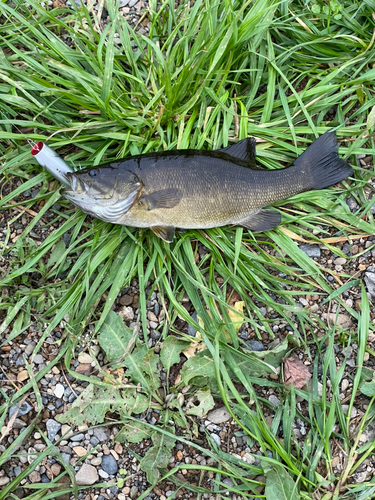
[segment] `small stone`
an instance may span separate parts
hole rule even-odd
[[[93,466],[97,466],[101,465],[102,459],[101,457],[96,457],[91,460],[91,463]]]
[[[100,427],[96,427],[98,428],[94,428],[94,435],[100,442],[104,442],[108,440],[108,437],[106,432],[104,428]]]
[[[77,447],[73,447],[74,452],[80,457],[82,457],[86,455],[87,454],[87,450],[84,447],[80,446],[75,446]]]
[[[371,297],[375,297],[375,273],[373,272],[366,272],[364,278],[366,284],[367,290]]]
[[[28,476],[31,483],[37,483],[41,481],[41,478],[40,473],[35,470],[34,470]]]
[[[59,383],[55,385],[54,391],[54,395],[59,399],[61,399],[64,394],[65,389],[63,385]]]
[[[28,425],[27,424],[27,423],[22,420],[18,418],[15,418],[15,419],[12,426],[15,429],[21,429]]]
[[[67,453],[61,453],[61,455],[64,461],[69,465],[70,463],[71,456]]]
[[[18,382],[22,382],[29,378],[29,376],[27,370],[23,370],[17,374],[17,380]]]
[[[338,325],[345,329],[346,329],[350,328],[353,324],[353,323],[350,317],[346,314],[327,313],[323,313],[322,317],[328,322],[330,326],[332,326],[336,324],[336,320]]]
[[[221,446],[221,438],[215,433],[211,433],[210,435],[213,440],[214,441],[215,441],[218,446]]]
[[[242,460],[243,460],[248,463],[252,465],[253,464],[254,464],[256,459],[250,454],[249,453],[245,453],[242,458]]]
[[[93,367],[92,367],[91,363],[79,363],[75,369],[75,372],[81,374],[89,373],[93,371]]]
[[[122,306],[118,312],[119,316],[126,322],[127,321],[131,321],[133,320],[135,315],[132,307],[128,307],[124,306],[123,308]]]
[[[104,479],[108,479],[109,478],[109,474],[102,469],[99,469],[99,476]]]
[[[181,450],[178,450],[176,454],[176,458],[178,461],[182,461],[183,459],[183,454]]]
[[[130,490],[130,494],[129,495],[132,500],[136,499],[138,494],[138,487],[136,486],[132,486]]]
[[[77,473],[76,475],[76,479],[77,485],[91,485],[95,483],[98,479],[98,473],[96,469],[96,468],[91,465],[87,464],[83,464],[81,468]]]
[[[125,295],[124,295],[119,299],[119,303],[123,306],[129,306],[131,305],[133,301],[133,297],[127,294]]]
[[[353,406],[351,410],[350,418],[355,418],[357,414],[357,409]],[[349,405],[345,404],[342,405],[342,410],[345,415],[347,415],[349,410]]]
[[[68,439],[73,435],[73,431],[71,427],[72,426],[66,425],[68,424],[63,424],[61,428],[61,436],[65,438],[63,439]]]
[[[221,424],[230,420],[231,416],[227,409],[224,406],[213,410],[208,413],[206,419],[215,424]]]
[[[348,389],[349,385],[349,383],[348,379],[343,379],[341,383],[341,391],[344,392]]]
[[[84,435],[83,433],[79,433],[79,434],[71,436],[70,439],[71,441],[76,442],[83,441],[85,436]]]
[[[31,341],[26,347],[24,353],[28,356],[30,356],[33,352],[37,344],[36,343],[36,342]]]
[[[116,461],[112,455],[103,455],[101,464],[102,468],[107,474],[112,475],[116,474],[118,470],[118,466]]]
[[[9,477],[5,476],[0,476],[0,487],[3,486],[4,486],[10,482],[10,481]]]
[[[321,254],[321,251],[318,245],[301,244],[299,247],[305,254],[311,258],[320,258]]]
[[[52,443],[56,435],[60,430],[62,425],[58,422],[53,419],[48,419],[46,423],[47,432],[48,438]]]
[[[45,358],[40,354],[38,354],[34,356],[32,360],[35,364],[43,364],[45,362]]]
[[[85,352],[80,354],[79,354],[78,358],[78,362],[84,364],[91,364],[93,361],[93,357],[89,354]]]
[[[55,463],[51,465],[51,471],[54,476],[58,476],[60,474],[61,470],[61,465],[57,463]]]
[[[274,395],[270,395],[268,399],[272,405],[273,404],[276,407],[278,407],[280,403],[280,400]]]
[[[345,258],[339,257],[334,260],[334,264],[337,265],[341,265],[341,266],[345,265],[347,261],[346,260]]]
[[[18,409],[18,405],[19,404],[12,405],[9,410],[9,420],[14,414],[18,410],[18,414],[17,412],[17,417],[23,416],[27,414],[32,410],[32,406],[30,406],[25,400],[20,407],[21,408]]]
[[[245,342],[246,346],[252,351],[257,352],[261,352],[265,350],[264,346],[261,342],[254,340],[249,340]]]

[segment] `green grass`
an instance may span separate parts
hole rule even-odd
[[[323,243],[337,256],[343,255],[338,242],[361,239],[375,233],[373,213],[374,193],[368,194],[367,185],[375,169],[356,166],[354,154],[374,154],[374,0],[317,2],[257,0],[250,2],[197,0],[192,6],[165,1],[161,6],[151,0],[146,13],[150,23],[149,37],[134,32],[108,1],[110,21],[102,34],[86,7],[72,12],[64,8],[47,11],[35,2],[0,3],[0,94],[1,210],[8,215],[16,202],[20,209],[7,223],[5,241],[0,244],[0,285],[9,291],[0,301],[4,321],[1,334],[10,326],[3,345],[21,336],[33,323],[39,326],[40,338],[35,353],[58,325],[65,321],[65,335],[56,343],[60,351],[53,364],[64,358],[67,370],[89,325],[95,324],[95,336],[108,327],[110,310],[120,291],[135,278],[139,284],[141,335],[146,344],[137,345],[131,356],[147,356],[151,367],[157,356],[147,348],[146,299],[144,292],[149,284],[163,295],[167,316],[162,328],[163,339],[175,331],[176,316],[196,325],[180,302],[185,292],[202,320],[206,363],[200,375],[210,392],[225,403],[250,444],[258,443],[264,455],[261,466],[253,467],[220,450],[213,442],[207,452],[217,463],[202,470],[214,472],[214,491],[223,496],[228,488],[221,480],[231,477],[235,495],[259,497],[257,476],[266,476],[266,499],[283,499],[279,490],[271,490],[278,476],[287,487],[286,498],[321,499],[371,499],[375,490],[373,481],[355,485],[349,479],[360,463],[372,454],[374,445],[362,446],[350,430],[350,419],[342,412],[339,390],[344,368],[334,364],[333,342],[359,345],[350,408],[355,404],[357,391],[372,375],[362,370],[368,332],[373,330],[366,291],[357,276],[336,273],[330,282],[331,270],[307,257],[297,246],[300,241]],[[33,162],[22,129],[30,140],[43,140],[77,169],[132,154],[180,148],[215,149],[249,136],[258,137],[257,162],[270,170],[291,163],[316,136],[336,127],[342,153],[354,164],[354,177],[325,191],[305,193],[276,206],[283,212],[283,226],[264,235],[237,228],[186,231],[170,246],[148,231],[116,226],[90,219],[70,206],[50,184],[51,178]],[[256,335],[273,337],[273,321],[282,319],[290,328],[294,344],[309,357],[314,367],[311,390],[285,390],[284,384],[265,379],[272,363],[244,350],[228,315],[228,295],[234,289],[245,303],[244,318]],[[347,331],[329,328],[319,317],[298,306],[299,297],[314,293],[342,307],[359,325]],[[40,399],[37,383],[47,370],[35,374],[14,392],[1,390],[0,429],[5,425],[8,407],[32,392]],[[176,438],[167,423],[170,410],[180,425],[187,418],[182,408],[170,407],[164,415],[165,423],[150,430],[154,442]],[[273,387],[281,401],[269,428],[262,411],[271,404],[255,391],[260,386]],[[135,383],[141,380],[145,395],[158,406],[157,379],[143,369],[131,375]],[[335,439],[348,457],[341,474],[334,474],[332,464]],[[0,467],[12,456],[34,427],[29,427],[0,456]],[[33,215],[14,244],[9,225],[22,219],[25,210]],[[308,430],[303,446],[293,437],[292,422],[296,417],[303,420]],[[41,484],[30,487],[27,499],[59,497]],[[342,295],[347,289],[361,293],[361,311],[347,304]],[[367,389],[368,411],[357,424],[363,429],[373,415],[374,390]],[[92,389],[112,391],[115,383],[91,376]],[[47,229],[48,236],[37,246],[29,233],[38,225]],[[361,208],[353,215],[344,201],[352,193]],[[22,474],[0,492],[1,500],[18,487]],[[175,469],[165,472],[162,465],[156,481],[165,476],[179,484]],[[322,397],[318,393],[318,368],[324,353]],[[22,193],[41,183],[37,197],[24,199]],[[279,355],[274,367],[294,348],[291,342]],[[271,307],[275,317],[263,318],[261,307]],[[197,252],[201,243],[208,251],[201,260]],[[131,411],[121,417],[127,424],[134,419]],[[206,489],[190,486],[199,498]],[[52,212],[56,217],[46,225],[43,218]],[[55,452],[48,442],[49,447],[37,460]],[[296,405],[297,395],[307,411],[303,412]],[[233,379],[242,384],[244,392],[239,393]],[[190,395],[202,385],[195,380]],[[180,440],[193,443],[192,433]],[[168,394],[177,394],[178,389],[169,386]],[[70,231],[69,244],[61,238]],[[275,437],[281,427],[282,443]],[[58,200],[61,208],[52,208]]]

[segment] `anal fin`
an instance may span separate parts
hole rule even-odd
[[[172,243],[174,239],[175,231],[175,227],[171,226],[151,226],[151,228],[150,228],[158,237],[162,239],[168,243]]]
[[[258,213],[251,215],[247,218],[237,223],[236,225],[244,227],[253,231],[267,231],[273,229],[281,224],[281,214],[275,211],[266,209],[262,209]]]

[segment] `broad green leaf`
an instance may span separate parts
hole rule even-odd
[[[157,391],[161,384],[160,375],[160,371],[158,368],[159,357],[155,354],[154,349],[150,349],[146,354],[140,361],[140,366],[148,381],[150,389],[154,391]]]
[[[149,383],[148,380],[145,376],[143,371],[141,362],[142,358],[146,355],[148,349],[146,345],[138,343],[136,347],[132,353],[127,355],[124,361],[124,366],[128,368],[126,374],[132,379],[133,383],[137,384],[141,384],[142,389],[146,391],[149,387]]]
[[[175,445],[176,439],[156,431],[151,434],[153,445],[147,452],[140,462],[141,469],[147,474],[147,479],[152,485],[156,484],[160,476],[159,468],[167,468],[171,455],[171,451]]]
[[[121,390],[102,387],[90,384],[73,403],[69,409],[55,418],[59,421],[77,425],[87,423],[94,424],[103,423],[107,412],[118,412],[122,416],[126,416],[132,414],[140,414],[147,410],[149,406],[149,402],[147,397],[137,392],[136,388],[128,388]]]
[[[124,426],[117,435],[115,439],[116,442],[125,443],[129,442],[134,443],[138,443],[150,436],[150,428],[146,426],[140,421],[130,421],[124,425]]]
[[[49,259],[47,263],[47,268],[51,267],[56,263],[58,262],[65,252],[66,250],[66,246],[64,240],[60,240],[52,251]]]
[[[181,382],[185,385],[193,384],[201,386],[206,385],[208,380],[215,378],[215,370],[214,363],[211,357],[207,354],[210,352],[206,350],[190,358],[185,362],[184,366],[181,371]],[[204,385],[204,381],[206,382]]]
[[[129,350],[132,346],[131,342],[133,337],[133,331],[125,325],[121,317],[113,311],[110,311],[107,316],[99,332],[99,343],[106,354],[110,362],[116,361],[123,357]]]
[[[215,405],[211,392],[209,387],[202,389],[198,390],[192,398],[188,402],[185,409],[186,414],[190,415],[194,415],[202,419]],[[195,404],[198,402],[198,405]]]
[[[362,393],[363,394],[369,397],[371,397],[375,396],[375,380],[374,380],[370,382],[366,382],[359,387],[359,388]]]
[[[300,496],[298,492],[296,484],[282,466],[273,463],[266,466],[264,472],[266,479],[266,485],[265,490],[266,500],[300,500]]]
[[[168,371],[173,364],[179,363],[182,350],[186,348],[189,344],[187,340],[180,339],[172,335],[169,335],[164,342],[160,354],[160,359],[165,369]]]

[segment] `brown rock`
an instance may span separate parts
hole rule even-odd
[[[28,476],[31,483],[37,483],[41,481],[41,477],[39,473],[40,472],[38,472],[34,470]]]
[[[77,473],[76,475],[76,479],[77,485],[91,485],[95,483],[98,479],[99,477],[96,468],[91,465],[87,464],[83,464],[81,468]]]
[[[18,373],[17,377],[17,381],[19,382],[23,382],[25,380],[29,378],[29,376],[27,370],[22,370],[22,371]]]
[[[178,461],[182,461],[183,459],[183,454],[181,450],[178,450],[176,454],[176,458]]]
[[[119,299],[119,303],[124,306],[128,306],[132,304],[133,302],[133,296],[131,296],[127,294],[125,294]]]
[[[352,320],[349,315],[345,314],[327,313],[323,313],[323,317],[328,323],[331,326],[335,325],[336,323],[343,328],[346,329],[350,328],[353,324]]]
[[[80,363],[76,368],[75,370],[76,372],[81,374],[90,373],[93,371],[93,367],[88,363]]]

